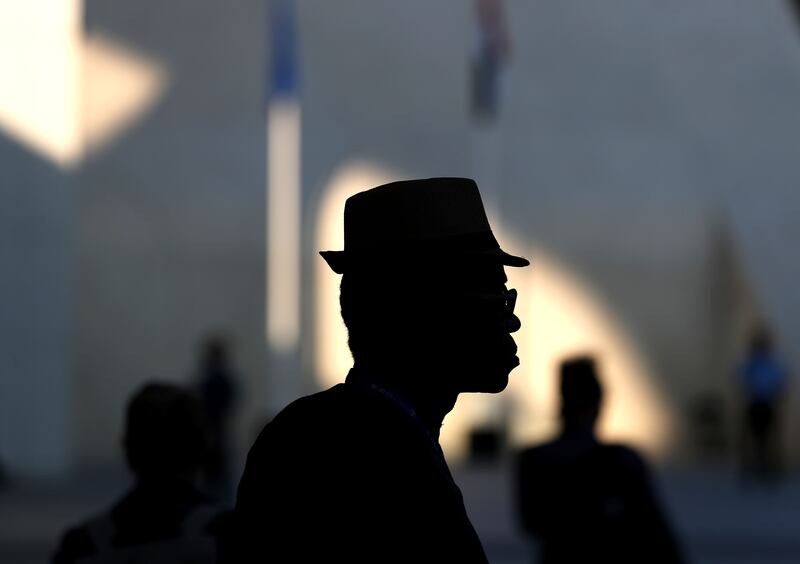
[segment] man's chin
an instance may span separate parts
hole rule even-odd
[[[502,382],[499,381],[494,383],[494,386],[489,386],[485,389],[479,391],[483,393],[495,394],[500,393],[504,391],[508,385],[509,381],[508,374],[502,380]]]
[[[508,367],[503,369],[496,369],[483,371],[479,374],[475,374],[470,380],[470,386],[464,391],[470,393],[488,393],[495,394],[504,391],[508,385],[510,372],[519,365],[519,360],[515,355]]]

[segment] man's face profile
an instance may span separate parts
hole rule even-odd
[[[519,363],[516,344],[510,333],[519,329],[520,321],[510,310],[512,300],[507,299],[506,276],[502,265],[498,263],[480,262],[462,265],[453,270],[448,287],[444,291],[442,311],[445,315],[445,322],[438,327],[438,334],[432,336],[432,344],[441,350],[442,369],[450,375],[450,384],[459,392],[475,392],[498,393],[507,387],[509,374]]]
[[[408,386],[438,388],[447,394],[467,392],[501,392],[507,385],[510,372],[519,364],[516,345],[510,334],[519,329],[519,319],[512,314],[516,295],[507,289],[504,265],[522,267],[530,264],[525,258],[504,253],[493,236],[474,180],[447,177],[393,182],[351,196],[345,205],[345,250],[320,252],[334,272],[343,274],[340,301],[355,365],[367,372],[384,372],[384,378],[405,381]]]

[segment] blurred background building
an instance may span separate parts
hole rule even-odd
[[[238,461],[262,422],[293,398],[343,379],[350,362],[338,313],[338,278],[327,270],[316,251],[340,247],[343,202],[349,194],[394,179],[444,175],[476,177],[500,239],[511,251],[531,257],[534,266],[509,280],[519,291],[521,362],[506,393],[497,397],[464,397],[445,425],[444,445],[453,462],[465,458],[474,429],[499,428],[514,445],[545,437],[556,429],[555,368],[565,354],[597,353],[610,393],[602,430],[606,438],[630,441],[663,461],[690,464],[734,452],[739,416],[734,369],[753,322],[768,322],[789,365],[800,366],[800,303],[795,295],[800,266],[794,255],[800,209],[800,37],[791,4],[783,0],[565,1],[508,0],[500,31],[481,21],[473,3],[460,0],[385,2],[362,0],[236,1],[5,0],[0,9],[0,458],[12,478],[61,478],[76,470],[118,464],[121,416],[127,396],[148,378],[191,382],[204,338],[225,334],[241,381],[237,421]],[[494,28],[508,42],[495,71],[496,107],[477,116],[471,91],[477,56]],[[797,462],[797,393],[789,395],[784,441]]]

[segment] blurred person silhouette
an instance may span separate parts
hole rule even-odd
[[[203,344],[197,381],[197,389],[204,406],[208,428],[208,448],[204,468],[205,477],[209,490],[221,500],[229,500],[229,460],[230,444],[229,428],[237,396],[236,376],[229,359],[229,349],[226,340],[219,336],[208,337]]]
[[[511,40],[506,18],[504,0],[475,0],[474,7],[476,22],[471,67],[471,95],[473,116],[481,121],[488,121],[495,117],[499,109],[500,104],[503,68],[511,54]]]
[[[738,380],[744,403],[744,416],[742,448],[742,476],[745,483],[754,480],[770,482],[778,478],[781,470],[779,412],[780,403],[788,381],[787,370],[774,351],[772,337],[766,327],[758,327],[751,334],[748,352],[738,367]]]
[[[0,492],[8,487],[9,480],[7,472],[4,464],[2,459],[0,459]]]
[[[268,424],[253,445],[239,486],[231,537],[223,544],[224,562],[431,562],[487,562],[482,545],[470,521],[439,444],[439,432],[445,415],[452,410],[460,392],[500,392],[507,386],[510,372],[519,364],[512,334],[521,324],[513,313],[516,291],[506,289],[504,266],[527,266],[529,261],[503,252],[491,232],[476,183],[470,179],[438,178],[395,182],[356,194],[347,200],[344,213],[345,250],[320,253],[334,272],[342,274],[340,302],[354,363],[344,383],[291,403]]]
[[[517,501],[522,528],[539,542],[539,561],[546,564],[602,562],[625,563],[676,563],[684,562],[678,545],[657,500],[646,463],[633,449],[619,444],[605,444],[598,440],[595,429],[601,408],[603,391],[597,376],[594,358],[580,355],[566,360],[560,365],[560,383],[562,428],[560,436],[550,442],[523,450],[518,456],[516,469]]]
[[[788,0],[789,6],[790,4],[790,9],[793,13],[793,15],[797,24],[800,24],[800,0]]]
[[[53,564],[104,564],[109,563],[146,564],[200,564],[216,562],[218,538],[226,516],[197,488],[206,448],[206,430],[202,405],[194,394],[180,387],[162,383],[147,383],[133,396],[128,405],[123,443],[128,465],[134,474],[135,482],[131,490],[105,512],[91,518],[81,525],[67,530],[53,558]]]

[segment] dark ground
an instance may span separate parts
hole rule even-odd
[[[693,563],[704,564],[795,564],[800,562],[800,476],[794,476],[772,489],[757,488],[743,489],[731,468],[662,471],[659,476],[663,500]],[[20,484],[0,493],[0,561],[4,564],[29,564],[46,562],[63,527],[84,515],[102,508],[124,490],[128,477],[118,469],[84,474],[59,485]],[[454,473],[463,491],[469,512],[492,562],[504,564],[531,562],[528,543],[520,535],[513,518],[509,477],[506,464],[458,467]]]

